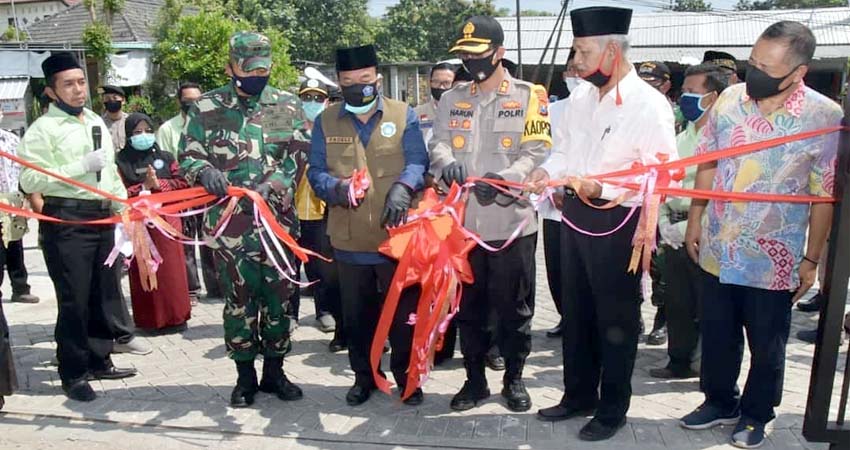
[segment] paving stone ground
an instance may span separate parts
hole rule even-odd
[[[286,403],[261,393],[252,409],[231,409],[227,401],[236,376],[233,363],[225,357],[221,327],[222,301],[207,298],[194,308],[187,330],[173,334],[139,333],[139,337],[155,349],[147,356],[115,355],[115,365],[137,367],[139,375],[126,380],[94,382],[99,398],[93,403],[73,402],[63,396],[55,367],[51,363],[55,350],[53,335],[56,311],[55,297],[39,250],[35,248],[34,232],[26,237],[26,260],[34,293],[43,299],[35,305],[5,303],[4,308],[11,327],[13,351],[20,380],[20,391],[8,399],[0,420],[0,448],[276,448],[404,448],[571,449],[728,449],[730,427],[695,433],[678,428],[677,419],[702,403],[697,381],[659,381],[648,377],[648,369],[665,364],[666,348],[640,345],[633,381],[634,393],[626,427],[611,441],[592,445],[578,440],[577,433],[586,420],[578,419],[553,424],[535,420],[535,409],[556,403],[561,397],[562,367],[560,342],[546,337],[544,332],[556,324],[557,316],[546,284],[542,248],[538,248],[537,307],[533,323],[534,347],[525,369],[525,380],[535,405],[525,414],[511,413],[500,399],[501,373],[487,370],[493,397],[479,407],[463,413],[450,411],[449,402],[465,380],[460,358],[435,370],[425,388],[425,403],[416,408],[402,405],[396,397],[378,394],[365,404],[354,408],[345,405],[344,396],[354,379],[345,353],[331,354],[326,350],[330,336],[316,329],[311,298],[302,300],[300,326],[294,333],[295,344],[284,365],[289,378],[304,389],[304,400]],[[817,316],[795,312],[787,356],[783,402],[771,427],[766,449],[825,449],[825,445],[807,443],[801,432],[814,347],[792,338],[796,331],[815,327]],[[642,314],[650,325],[655,309],[645,303]],[[4,297],[10,293],[7,281],[2,290]],[[746,355],[740,386],[747,372]]]

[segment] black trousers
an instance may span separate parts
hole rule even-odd
[[[485,383],[483,365],[484,357],[491,345],[491,334],[495,334],[498,346],[506,366],[505,379],[521,378],[525,360],[531,351],[531,336],[530,331],[535,302],[535,254],[537,238],[537,233],[516,239],[507,249],[494,253],[478,247],[471,251],[469,258],[475,279],[473,285],[464,285],[460,308],[456,317],[468,378],[471,383]],[[501,246],[504,242],[487,242],[491,245]],[[499,327],[495,330],[489,330],[491,322]],[[496,320],[491,320],[491,314],[495,314]]]
[[[109,354],[112,348],[113,332],[110,328],[109,312],[117,310],[120,300],[120,289],[117,283],[116,269],[103,265],[114,244],[114,227],[55,224],[41,221],[39,229],[45,261],[57,297],[58,311],[55,332],[60,377],[65,384],[86,376],[89,370],[104,370],[111,364]],[[48,197],[45,201],[44,211],[46,215],[69,220],[90,220],[106,218],[111,215],[110,209],[97,206],[102,202],[81,203],[75,207],[56,205]]]
[[[124,275],[120,258],[111,269],[116,279],[116,285],[118,288],[118,302],[111,302],[106,305],[106,310],[109,326],[115,342],[124,344],[130,341],[134,338],[135,330],[135,326],[128,309],[126,298],[121,287],[121,280]]]
[[[659,249],[659,277],[664,280],[665,286],[663,308],[667,319],[669,368],[674,371],[685,371],[700,358],[699,343],[699,319],[701,271],[698,265],[691,260],[684,245],[677,250],[663,244]]]
[[[632,250],[632,240],[639,216],[639,209],[624,227],[612,235],[601,237],[586,236],[565,225],[561,227],[562,294],[564,321],[563,348],[565,393],[562,403],[583,408],[597,406],[596,417],[605,423],[618,423],[627,413],[632,392],[631,381],[636,355],[639,332],[640,304],[635,296],[639,283],[639,275],[626,273]],[[629,211],[626,207],[618,207],[608,210],[597,210],[586,205],[574,197],[567,197],[563,206],[564,215],[584,230],[597,233],[610,231],[623,222]]]
[[[5,255],[5,270],[9,274],[13,295],[23,295],[31,293],[31,288],[28,282],[28,275],[24,260],[24,256],[23,239],[15,241],[11,241],[4,250],[0,245],[0,249]],[[0,270],[0,285],[4,276],[3,270]]]
[[[2,302],[0,302],[0,396],[7,396],[12,394],[17,388],[17,380],[14,359],[12,355],[9,328],[3,309]],[[0,252],[0,269],[5,261],[6,256],[5,252]]]
[[[215,264],[213,260],[213,252],[208,246],[202,245],[200,249],[201,271],[207,295],[211,297],[222,297],[222,291],[218,283],[219,278],[216,273]],[[186,266],[188,286],[190,294],[198,296],[201,291],[201,285],[198,273],[198,266],[196,253],[196,249],[194,245],[185,245],[184,250]],[[203,215],[197,215],[183,218],[183,233],[188,237],[200,240],[204,238],[203,227]]]
[[[317,258],[312,258],[303,266],[308,280],[313,281],[320,281],[315,285],[314,294],[314,305],[316,317],[327,314],[332,314],[340,309],[340,298],[338,282],[334,283],[334,279],[338,280],[335,267],[332,263],[328,263]],[[326,233],[327,218],[319,220],[300,220],[300,236],[297,242],[303,247],[332,258],[329,239]],[[297,319],[300,312],[300,289],[295,289],[290,297],[290,314]],[[296,260],[300,274],[301,260]],[[325,279],[326,273],[330,281],[326,283]]]
[[[734,411],[740,406],[742,415],[762,423],[767,423],[775,417],[774,406],[780,405],[784,380],[785,350],[790,330],[792,291],[775,291],[720,283],[718,277],[702,272],[702,320],[700,330],[703,343],[702,349],[701,386],[708,402],[727,411]],[[745,330],[751,356],[751,365],[742,397],[737,386],[737,381],[742,364]]]
[[[355,374],[355,383],[364,386],[373,385],[369,355],[385,296],[388,290],[397,265],[395,262],[376,265],[356,265],[339,261],[338,265],[340,285],[345,287],[342,291],[342,304],[343,322],[349,348],[348,352],[351,367]],[[391,370],[398,385],[403,387],[406,383],[406,372],[409,364],[413,333],[413,326],[407,324],[410,314],[415,312],[420,290],[417,286],[403,290],[391,327],[389,335],[392,351],[390,362]]]
[[[545,219],[542,221],[543,227],[543,235],[544,255],[546,267],[546,272],[550,293],[559,316],[563,316],[561,300],[562,290],[562,279],[560,271],[561,267],[561,230],[562,222],[559,220],[553,220]]]

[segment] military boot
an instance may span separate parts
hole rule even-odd
[[[255,395],[258,389],[257,378],[253,360],[249,361],[236,361],[238,376],[237,383],[232,392],[231,397],[231,407],[247,407],[253,404]]]
[[[511,358],[506,360],[506,371],[503,380],[503,388],[501,394],[507,401],[507,407],[514,412],[523,412],[529,410],[531,406],[531,399],[526,389],[522,380],[522,373],[524,366],[524,361]]]
[[[303,398],[303,393],[301,389],[293,383],[289,381],[283,371],[283,357],[265,357],[264,359],[262,380],[259,386],[259,390],[263,392],[276,394],[279,399],[286,401],[297,400]]]
[[[480,401],[484,400],[490,396],[490,391],[487,385],[485,374],[485,365],[483,359],[470,360],[465,358],[464,363],[467,375],[467,379],[461,389],[452,399],[450,405],[451,409],[458,411],[463,411],[471,409],[476,406]]]

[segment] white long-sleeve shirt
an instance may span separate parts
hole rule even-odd
[[[554,145],[552,154],[541,167],[547,171],[553,180],[570,176],[584,176],[597,175],[631,168],[635,162],[651,164],[678,159],[672,110],[666,98],[638,76],[633,68],[619,83],[619,92],[622,99],[622,105],[616,105],[617,88],[611,90],[600,101],[598,88],[590,83],[582,83],[567,100],[566,111],[557,122],[551,122]],[[626,190],[603,182],[601,199],[614,200]],[[630,207],[640,202],[636,198],[622,204]]]

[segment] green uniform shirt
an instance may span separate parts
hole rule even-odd
[[[47,113],[37,119],[27,130],[18,149],[18,153],[21,158],[50,171],[96,187],[121,198],[127,198],[126,191],[118,173],[113,151],[106,151],[106,164],[101,173],[101,181],[98,185],[96,173],[87,173],[83,167],[82,160],[85,155],[93,151],[92,126],[100,126],[102,131],[102,148],[109,150],[114,148],[110,134],[103,120],[91,110],[84,109],[82,122],[79,118],[67,114],[51,104]],[[103,200],[93,193],[67,184],[55,178],[24,167],[19,178],[21,187],[26,193],[40,193],[45,196],[82,199]]]
[[[700,132],[696,128],[693,122],[689,122],[684,131],[677,135],[677,148],[679,156],[682,159],[693,156],[699,141]],[[661,206],[661,213],[659,217],[659,224],[665,224],[669,223],[669,216],[670,212],[688,212],[691,202],[689,198],[683,197],[668,197],[666,202]],[[685,174],[685,178],[682,182],[682,187],[686,189],[691,189],[694,187],[697,169],[697,166],[693,165],[687,168]],[[683,234],[687,225],[687,221],[683,221],[676,224],[680,228]]]
[[[180,141],[186,127],[186,120],[182,114],[178,114],[161,125],[156,134],[156,140],[161,150],[172,154],[177,160],[179,149]]]

